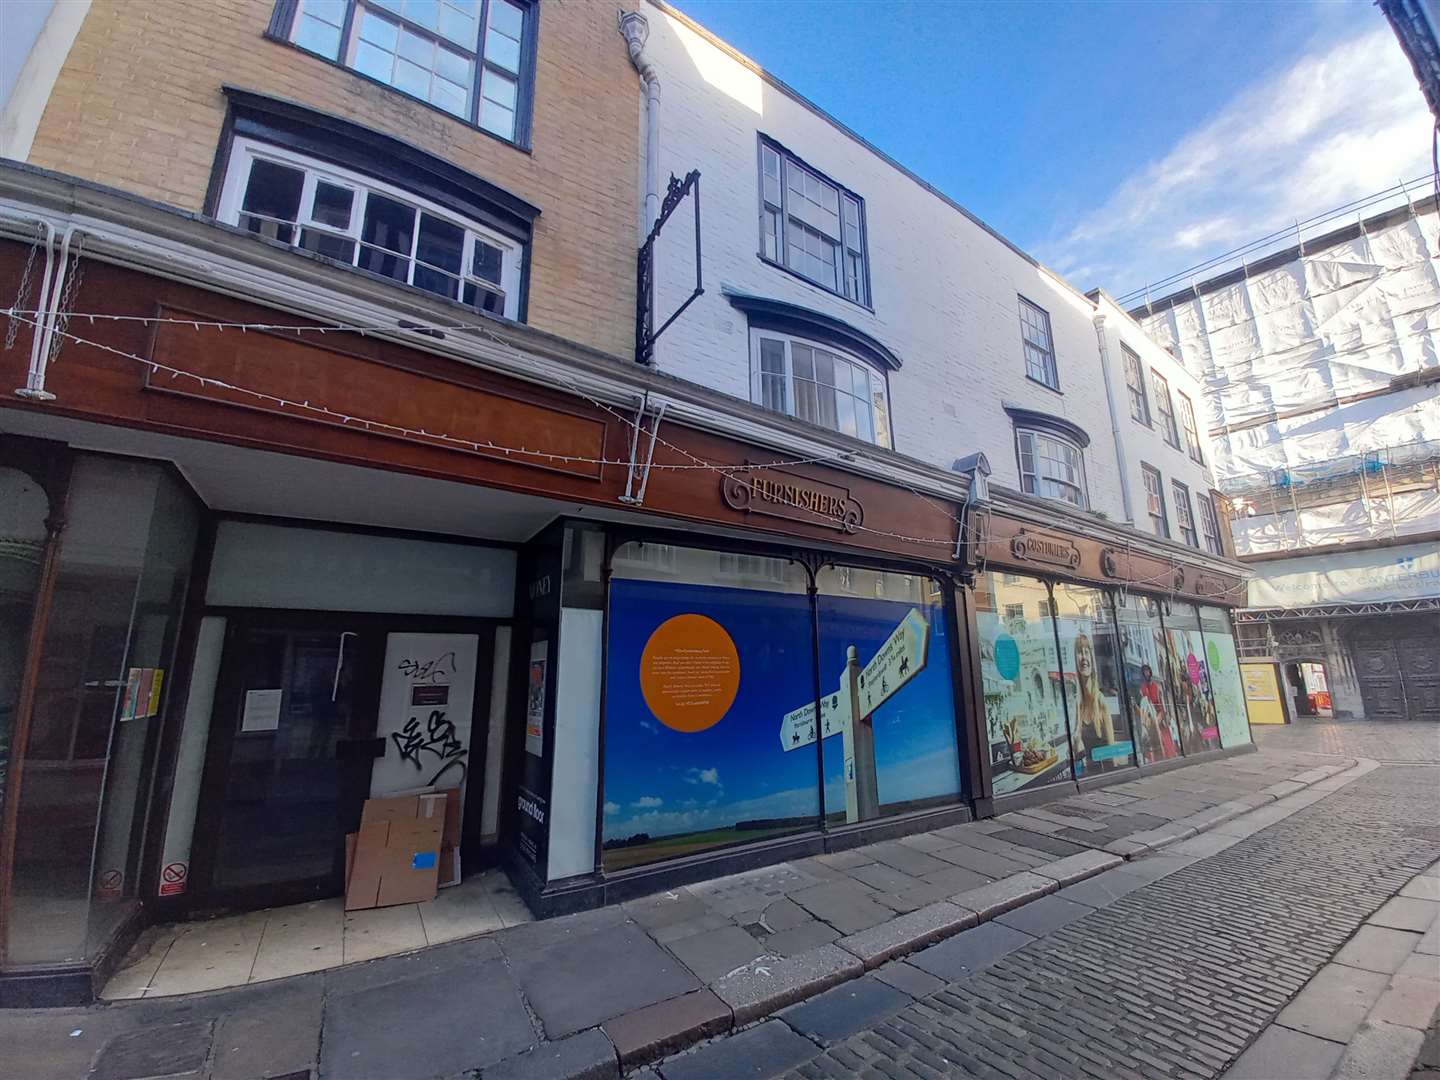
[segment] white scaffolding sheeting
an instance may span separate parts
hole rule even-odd
[[[1287,260],[1202,283],[1137,316],[1153,339],[1169,348],[1205,385],[1215,471],[1220,488],[1237,499],[1236,544],[1239,554],[1440,530],[1440,248],[1440,220],[1431,201],[1419,212],[1383,215],[1350,230],[1350,238],[1301,242]]]

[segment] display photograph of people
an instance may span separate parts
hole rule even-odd
[[[1247,708],[1238,656],[1228,613],[1222,608],[1201,606],[1199,610],[1221,743],[1225,747],[1244,745],[1251,741]]]
[[[1063,676],[1055,642],[1055,631],[1049,594],[1044,581],[1017,574],[988,572],[979,576],[976,587],[976,606],[993,792],[998,796],[1035,785],[1070,779],[1073,773],[1062,686]]]
[[[1100,590],[1065,584],[1054,585],[1054,606],[1062,652],[1065,689],[1070,711],[1072,753],[1077,780],[1134,764],[1134,745],[1122,697],[1117,633],[1106,594]]]
[[[1206,659],[1199,621],[1192,605],[1176,602],[1164,616],[1164,651],[1176,706],[1176,717],[1180,730],[1182,748],[1187,755],[1220,748],[1219,732],[1210,686],[1209,665]]]
[[[1130,700],[1139,728],[1139,742],[1143,761],[1148,764],[1179,757],[1181,752],[1180,734],[1165,654],[1164,636],[1156,603],[1148,598],[1122,594],[1116,597],[1116,611],[1120,634],[1122,663]]]

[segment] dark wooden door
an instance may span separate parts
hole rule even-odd
[[[1419,619],[1403,627],[1395,642],[1408,705],[1409,719],[1440,722],[1440,627]]]
[[[1375,720],[1404,720],[1407,715],[1407,704],[1403,676],[1394,642],[1387,637],[1367,636],[1356,638],[1353,647],[1355,664],[1367,718]]]

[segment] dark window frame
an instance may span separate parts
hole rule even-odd
[[[1152,419],[1143,365],[1138,353],[1121,342],[1122,360],[1132,419],[1148,428],[1153,428]],[[1139,411],[1137,416],[1137,403]]]
[[[1146,512],[1150,520],[1153,534],[1167,540],[1171,538],[1168,512],[1166,508],[1163,477],[1158,469],[1142,461],[1140,465],[1143,483],[1147,498]],[[1153,495],[1157,501],[1159,508],[1158,514],[1149,507],[1149,498]],[[1152,478],[1154,482],[1153,490],[1149,482]]]
[[[761,133],[757,137],[757,254],[762,262],[781,270],[814,287],[871,312],[875,311],[870,268],[871,257],[868,236],[868,217],[865,199],[803,159],[774,138]],[[787,162],[836,190],[839,233],[837,240],[836,287],[832,288],[789,264],[787,231],[791,217],[789,188],[785,173]],[[773,205],[765,196],[765,156],[767,149],[778,155],[781,165],[778,187],[781,201],[778,207],[779,233],[776,239],[776,254],[773,258],[766,253],[767,213]],[[845,258],[850,250],[845,239],[844,209],[847,198],[856,203],[861,272],[857,279],[860,296],[851,296],[846,291]]]
[[[538,51],[540,0],[509,0],[525,11],[516,84],[515,133],[511,139],[479,125],[481,74],[485,66],[484,35],[488,27],[490,0],[480,0],[479,31],[472,62],[475,66],[468,94],[467,115],[461,116],[392,84],[364,73],[342,59],[352,34],[357,5],[364,0],[344,0],[347,7],[336,57],[331,57],[303,46],[291,39],[303,0],[277,0],[264,36],[422,105],[492,139],[527,153],[531,153],[536,59]],[[386,18],[441,41],[435,31],[412,23],[397,13],[380,7]]]
[[[1181,449],[1180,437],[1175,412],[1175,407],[1170,386],[1167,379],[1152,367],[1150,370],[1151,384],[1155,399],[1157,411],[1161,421],[1161,432],[1165,442],[1175,449]]]
[[[235,138],[250,139],[362,174],[435,204],[461,218],[471,220],[517,242],[522,248],[516,322],[527,322],[534,223],[542,210],[511,192],[395,136],[370,129],[344,118],[292,102],[225,85],[228,106],[205,200],[204,213],[215,219],[221,210],[221,196],[230,167]],[[352,267],[349,271],[396,285],[395,280]],[[323,258],[286,243],[285,249],[303,258]],[[445,298],[421,289],[439,301]],[[474,307],[459,306],[478,314]],[[257,237],[262,243],[277,243]]]
[[[1058,393],[1062,393],[1058,372],[1058,358],[1055,347],[1053,321],[1048,310],[1032,301],[1022,294],[1017,294],[1017,313],[1019,317],[1022,331],[1022,355],[1027,379]],[[1025,311],[1027,307],[1040,315],[1044,321],[1044,331],[1048,340],[1045,369],[1050,379],[1037,378],[1032,372],[1028,348],[1041,348],[1027,337]]]
[[[1176,391],[1180,404],[1180,419],[1186,447],[1189,456],[1194,462],[1203,466],[1205,462],[1194,409],[1193,401],[1182,391]]]

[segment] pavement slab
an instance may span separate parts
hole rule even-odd
[[[762,943],[766,952],[785,957],[794,956],[834,941],[841,937],[840,932],[827,923],[811,918],[807,922],[764,938]]]
[[[1061,857],[1077,854],[1087,850],[1084,846],[1068,841],[1020,829],[1006,829],[990,834],[993,838],[1009,842],[1021,847],[1031,848],[1046,855]]]
[[[1434,925],[1440,913],[1440,902],[1402,896],[1397,896],[1389,901],[1367,921],[1372,925],[1423,933]]]
[[[912,965],[949,982],[958,981],[985,969],[1009,953],[1031,943],[1034,939],[1031,935],[996,922],[985,923],[912,955],[908,960]]]
[[[833,881],[812,886],[791,894],[790,898],[817,918],[829,923],[843,933],[854,933],[885,921],[892,916],[891,910],[873,900],[873,892],[857,881]]]
[[[1388,975],[1338,964],[1329,964],[1318,972],[1297,996],[1278,1015],[1276,1023],[1297,1031],[1342,1043],[1353,1037],[1390,982]]]
[[[546,1043],[482,1069],[479,1080],[612,1080],[620,1075],[616,1052],[609,1039],[596,1028],[559,1040]]]
[[[212,1021],[190,1021],[163,1025],[119,1036],[110,1041],[100,1054],[87,1080],[142,1080],[199,1077],[207,1061],[212,1034]]]
[[[909,995],[872,976],[866,976],[842,984],[781,1012],[778,1016],[793,1029],[823,1046],[827,1046],[873,1026],[880,1019],[899,1011],[913,1000]]]
[[[209,1080],[253,1080],[257,1077],[276,1077],[291,1073],[305,1073],[318,1063],[323,1004],[323,981],[318,979],[289,981],[266,987],[263,995],[239,1002],[227,1009],[217,1022]]]
[[[1312,1080],[1327,1077],[1339,1062],[1345,1048],[1341,1044],[1278,1026],[1267,1029],[1226,1074],[1227,1080]]]
[[[1418,933],[1367,925],[1359,928],[1355,935],[1335,956],[1336,963],[1388,974],[1395,973],[1423,938]]]
[[[943,989],[946,985],[945,981],[902,960],[893,960],[877,967],[872,974],[875,978],[908,994],[914,998],[922,998]]]
[[[555,1038],[593,1026],[624,1013],[700,988],[699,979],[634,925],[623,925],[545,948],[509,953],[510,964],[530,1004],[543,1023],[547,1037]]]
[[[691,971],[703,982],[709,982],[743,966],[760,955],[765,951],[761,943],[743,929],[732,925],[672,941],[667,947]]]
[[[1333,1080],[1380,1080],[1393,1077],[1402,1080],[1409,1074],[1411,1067],[1420,1053],[1424,1040],[1424,1033],[1408,1027],[1378,1022],[1367,1022],[1350,1042],[1342,1048],[1342,1055],[1331,1074]]]
[[[519,993],[503,960],[492,960],[473,967],[423,975],[327,997],[324,1008],[324,1034],[321,1046],[320,1075],[327,1080],[420,1080],[493,1064],[529,1048],[539,1040]]]
[[[657,1071],[666,1080],[738,1080],[743,1077],[769,1077],[808,1060],[818,1052],[818,1047],[779,1020],[771,1020],[720,1042],[715,1042],[663,1063]]]
[[[1056,895],[1048,895],[996,917],[996,922],[1037,937],[1051,932],[1091,913],[1094,909],[1088,906],[1063,899]]]

